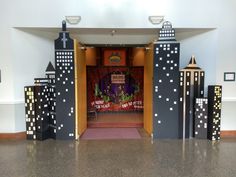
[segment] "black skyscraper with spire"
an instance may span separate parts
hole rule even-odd
[[[154,44],[154,69],[153,84],[154,88],[153,101],[153,138],[179,138],[179,128],[178,130],[179,122],[179,59],[180,45],[175,39],[175,31],[169,21],[164,22],[159,34],[159,41]]]

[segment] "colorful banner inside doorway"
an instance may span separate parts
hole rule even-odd
[[[88,111],[96,108],[98,112],[108,112],[131,111],[143,111],[143,67],[87,67],[87,91]]]

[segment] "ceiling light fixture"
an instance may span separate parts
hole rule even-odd
[[[114,35],[116,32],[116,30],[112,30],[111,32],[111,36],[115,36]]]
[[[148,18],[151,23],[155,25],[159,24],[164,20],[164,16],[149,16],[149,18]]]
[[[81,16],[65,16],[66,21],[70,24],[74,25],[79,23],[81,20]]]

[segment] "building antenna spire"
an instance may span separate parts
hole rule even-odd
[[[64,19],[62,22],[62,31],[66,31],[67,30],[66,27],[66,21]]]

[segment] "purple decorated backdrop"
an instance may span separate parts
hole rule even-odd
[[[95,106],[99,112],[106,112],[129,111],[143,111],[143,67],[87,67],[87,96],[88,110],[93,109]]]

